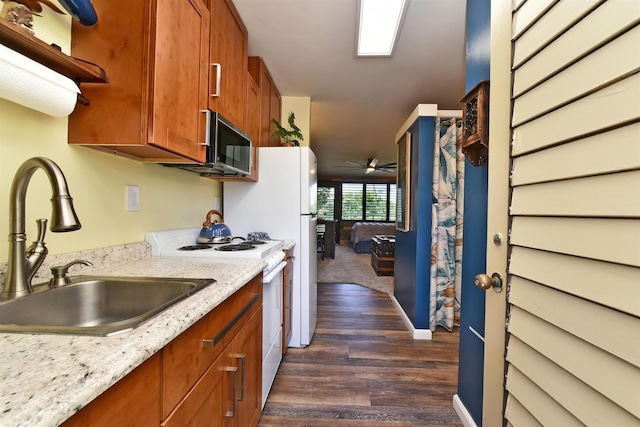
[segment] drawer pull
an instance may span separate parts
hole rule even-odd
[[[244,399],[244,395],[246,380],[246,354],[239,354],[232,356],[235,358],[240,360],[241,362],[241,379],[240,396],[236,395],[236,399],[239,401],[243,401]]]
[[[204,142],[201,142],[200,145],[205,146],[209,146],[211,145],[210,134],[211,122],[211,118],[212,114],[210,110],[206,109],[207,110],[201,110],[201,113],[205,114],[205,121],[204,138]]]
[[[220,97],[220,92],[221,72],[221,68],[222,68],[221,64],[217,63],[212,63],[211,66],[216,68],[216,70],[215,91],[209,96],[214,97]]]
[[[228,323],[220,333],[212,339],[206,339],[202,340],[203,348],[211,348],[218,344],[224,337],[242,318],[260,298],[262,296],[258,293],[253,293],[251,299],[238,315]]]
[[[237,394],[238,384],[237,367],[226,367],[222,368],[227,372],[232,374],[233,378],[233,395],[232,400],[233,402],[231,411],[227,411],[224,415],[228,418],[235,418],[237,411],[237,397],[236,399]]]

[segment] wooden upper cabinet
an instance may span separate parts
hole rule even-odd
[[[281,112],[281,107],[282,103],[281,96],[276,87],[272,82],[271,95],[270,99],[271,103],[270,109],[269,132],[269,146],[276,147],[281,146],[281,138],[277,136],[273,136],[273,133],[276,129],[275,125],[273,122],[274,119],[282,123]]]
[[[149,161],[178,161],[187,159],[204,162],[207,156],[203,144],[205,136],[205,116],[202,112],[207,106],[208,95],[210,14],[202,0],[161,0],[141,1],[111,0],[94,4],[100,21],[97,25],[89,27],[73,22],[72,31],[72,55],[103,65],[109,77],[109,85],[84,85],[83,92],[92,103],[89,107],[76,110],[69,118],[69,143],[89,146]]]
[[[208,104],[210,109],[219,113],[243,131],[247,132],[247,84],[246,73],[248,65],[248,32],[231,0],[211,0],[210,5],[211,14],[209,88],[210,95]]]
[[[281,97],[275,85],[263,60],[259,57],[249,57],[249,72],[258,83],[260,90],[260,134],[258,143],[260,147],[276,146],[280,146],[280,141],[278,137],[273,137],[272,134],[275,130],[275,126],[273,123],[273,118],[281,122]]]
[[[247,132],[252,140],[253,162],[250,175],[246,177],[247,180],[258,181],[258,163],[259,165],[258,153],[260,130],[260,98],[261,94],[259,86],[247,71],[248,88],[247,89],[247,103],[248,111],[247,124],[248,122]]]

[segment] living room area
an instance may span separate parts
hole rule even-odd
[[[318,180],[318,283],[353,283],[392,295],[394,283],[393,270],[393,253],[394,245],[396,185],[395,181],[351,182]]]

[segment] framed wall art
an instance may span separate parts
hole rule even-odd
[[[411,133],[407,132],[397,141],[397,153],[396,210],[396,229],[402,231],[409,231],[410,227],[410,202],[411,196],[410,192],[411,146]]]

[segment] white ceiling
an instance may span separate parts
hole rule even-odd
[[[438,109],[460,109],[459,101],[464,95],[464,47],[466,0],[408,0],[407,11],[393,58],[358,58],[354,57],[356,30],[356,0],[233,0],[249,32],[249,55],[263,58],[282,96],[305,96],[311,98],[311,148],[318,156],[319,177],[364,177],[364,167],[355,169],[346,162],[365,164],[368,158],[378,157],[381,164],[395,162],[395,134],[419,103],[438,104]],[[366,177],[377,178],[394,175],[377,171]]]

